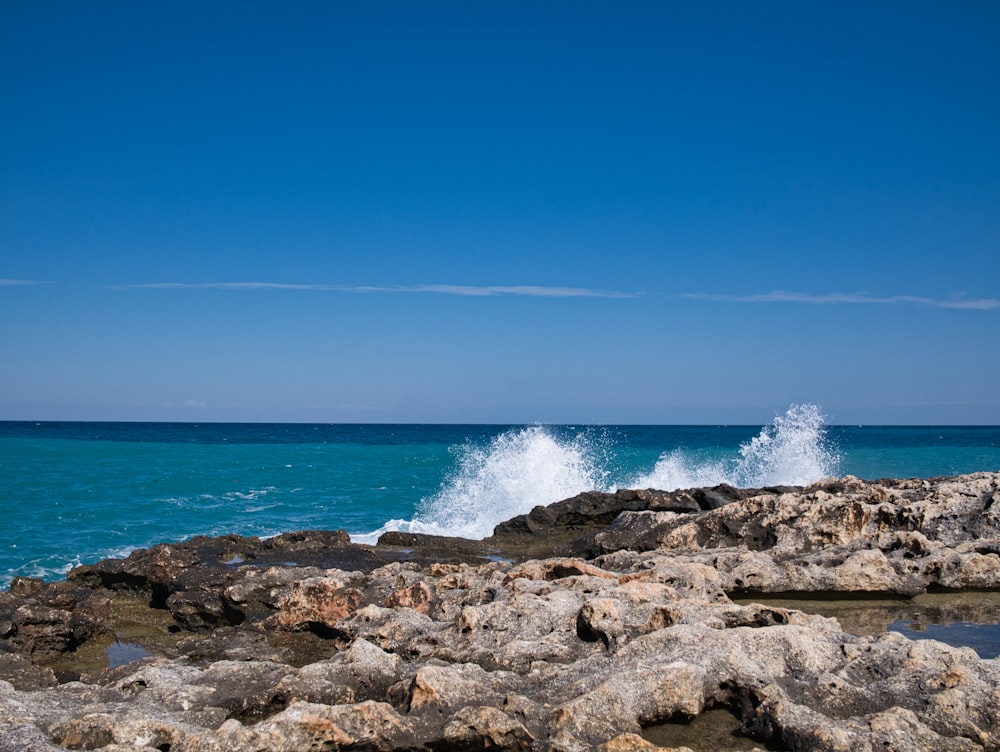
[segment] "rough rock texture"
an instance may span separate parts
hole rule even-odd
[[[866,636],[846,633],[835,619],[753,602],[733,603],[730,594],[849,592],[913,595],[929,588],[1000,588],[1000,473],[927,481],[827,481],[804,489],[641,491],[581,495],[504,523],[487,541],[461,541],[400,534],[386,536],[377,547],[352,546],[343,533],[305,532],[263,541],[236,537],[195,539],[76,569],[60,584],[17,579],[0,598],[0,751],[77,749],[208,752],[263,750],[656,750],[653,731],[725,707],[760,748],[799,750],[1000,750],[1000,662],[932,640],[911,641],[895,633]]]
[[[726,591],[784,592],[843,591],[913,595],[935,586],[951,589],[1000,589],[1000,495],[995,474],[982,473],[953,479],[880,481],[874,485],[852,478],[816,484],[800,491],[760,494],[698,516],[656,511],[624,512],[607,530],[595,535],[595,545],[602,553],[668,550],[711,565],[722,574]]]

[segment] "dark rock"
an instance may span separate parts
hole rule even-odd
[[[57,683],[55,674],[50,668],[37,665],[28,658],[15,653],[0,653],[0,678],[12,684],[15,689],[22,690],[34,690],[52,687]]]
[[[43,580],[35,578],[19,577],[15,577],[11,580],[8,591],[11,595],[20,596],[31,596],[36,595],[46,588]]]
[[[167,598],[166,606],[182,628],[193,631],[211,630],[220,626],[239,624],[243,619],[243,615],[237,611],[226,608],[222,595],[219,591],[200,590],[174,592]]]

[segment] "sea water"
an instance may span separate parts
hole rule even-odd
[[[14,575],[57,579],[75,565],[126,554],[137,548],[203,535],[237,534],[267,536],[299,529],[346,529],[357,542],[372,542],[385,530],[405,530],[480,538],[489,535],[498,522],[583,491],[632,487],[670,489],[727,483],[744,487],[806,484],[827,476],[851,474],[864,478],[937,476],[1000,469],[1000,427],[854,427],[825,425],[819,407],[795,404],[766,426],[548,426],[333,424],[239,424],[0,422],[0,499],[4,510],[0,536],[0,588],[6,588]]]

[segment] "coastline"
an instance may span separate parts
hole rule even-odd
[[[1000,592],[1000,472],[953,477],[867,482],[853,478],[829,479],[804,488],[653,490],[584,493],[503,522],[483,541],[387,532],[374,547],[352,543],[343,531],[290,533],[264,540],[237,536],[192,539],[77,568],[57,584],[18,578],[0,598],[0,749],[198,750],[301,749],[650,749],[667,726],[725,709],[754,744],[783,748],[854,749],[892,739],[895,749],[1000,749],[1000,723],[995,712],[1000,666],[969,649],[853,626],[767,598],[889,598],[907,605],[929,591]]]
[[[786,414],[776,426],[432,426],[366,425],[14,424],[0,422],[0,484],[7,507],[5,545],[0,546],[0,591],[17,575],[59,581],[74,566],[200,535],[268,536],[295,530],[345,528],[359,542],[374,543],[380,533],[392,529],[476,538],[488,537],[496,525],[513,516],[587,490],[627,488],[689,488],[723,483],[750,488],[776,484],[801,485],[834,476],[926,478],[1000,469],[1000,427],[855,427],[831,425]]]

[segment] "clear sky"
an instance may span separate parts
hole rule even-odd
[[[817,402],[833,423],[1000,423],[1000,2],[407,2],[42,2],[0,4],[0,419],[653,423],[765,423],[794,402]]]

